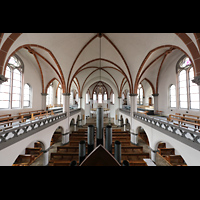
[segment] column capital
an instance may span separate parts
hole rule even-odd
[[[61,95],[66,96],[70,96],[70,93],[64,93]]]
[[[129,96],[137,96],[139,94],[135,93],[130,93]]]
[[[154,94],[151,95],[155,97],[159,96],[159,94],[157,93]]]
[[[47,96],[49,94],[45,93],[41,93],[42,96]]]

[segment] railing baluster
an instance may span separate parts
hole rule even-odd
[[[154,118],[156,117],[149,116],[139,113],[134,112],[133,114],[133,118],[138,119],[136,120],[145,121],[143,122],[151,124],[152,127],[160,128],[169,131],[170,133],[174,133],[175,135],[179,135],[179,136],[184,138],[188,140],[190,140],[200,145],[200,133],[195,131],[197,130],[194,127],[194,131],[181,127],[180,126],[180,125],[177,126],[173,124],[166,120],[166,122],[162,119]]]

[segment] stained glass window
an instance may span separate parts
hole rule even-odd
[[[189,58],[187,57],[186,57],[180,62],[179,66],[180,64],[180,68],[184,68],[184,69],[190,66],[191,64],[191,62]]]

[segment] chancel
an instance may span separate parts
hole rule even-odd
[[[129,167],[140,166],[196,166],[200,165],[200,72],[200,33],[0,33],[0,166],[125,166]]]

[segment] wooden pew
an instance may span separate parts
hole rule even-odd
[[[60,140],[61,140],[62,134],[61,136],[61,132],[59,132],[55,131],[53,137],[52,137],[50,146],[52,146],[52,145]]]
[[[148,137],[147,136],[145,132],[143,131],[142,130],[139,134],[139,136],[143,141],[149,145]]]
[[[65,160],[54,160],[51,165],[52,166],[70,166],[70,163],[73,161]],[[77,162],[77,167],[79,165],[79,161],[75,161]]]
[[[66,152],[78,152],[79,154],[79,146],[58,146],[57,149],[58,154],[59,153]],[[86,155],[87,153],[87,148],[89,147],[86,147]]]
[[[71,141],[67,144],[63,146],[79,146],[80,141]],[[86,148],[87,146],[87,140],[86,142]]]
[[[126,142],[130,142],[130,137],[126,138],[128,137],[112,137],[112,140],[115,141],[117,140],[121,142],[123,141]]]
[[[130,167],[131,166],[148,166],[146,162],[143,160],[129,160]],[[122,162],[123,162],[123,161],[122,160]]]
[[[80,140],[78,141],[83,140],[87,140],[87,136],[72,136],[71,134],[70,139],[71,140],[75,141]]]
[[[131,142],[129,141],[119,141],[121,142],[121,146],[126,146],[131,145]],[[115,142],[116,141],[112,141],[112,146],[114,146]]]
[[[0,122],[7,122],[9,117],[11,117],[11,114],[6,114],[4,115],[0,115]]]
[[[33,148],[26,148],[25,150],[25,154],[30,154],[36,157],[35,158],[34,160],[41,156],[42,155],[41,148],[39,147],[35,147]]]
[[[187,114],[183,114],[183,117],[190,117],[198,119],[200,118],[200,116]]]
[[[44,117],[42,116],[54,115],[54,112],[52,111],[48,112],[50,111],[40,111],[38,112],[31,112],[31,120],[35,120],[37,118],[41,119]]]
[[[168,121],[173,122],[175,121],[179,123],[174,123],[175,125],[179,125],[184,127],[188,127],[186,126],[184,125],[186,124],[194,125],[195,128],[193,129],[197,129],[197,127],[199,131],[200,125],[200,119],[191,118],[187,117],[185,117],[178,115],[173,115],[171,113],[167,119]]]
[[[1,125],[7,128],[12,128],[12,126],[14,122],[18,122],[21,123],[26,121],[26,119],[31,118],[31,120],[34,120],[35,118],[35,116],[41,118],[46,115],[54,114],[53,112],[49,113],[46,111],[42,110],[38,110],[36,111],[22,112],[17,115],[11,116],[11,114],[4,115],[0,115],[0,125]]]
[[[158,149],[162,148],[166,148],[166,143],[161,143],[158,145]]]
[[[186,166],[185,162],[184,164],[184,159],[179,155],[169,155],[164,158],[172,165],[175,166]]]
[[[14,164],[12,165],[15,166],[29,166],[33,161],[34,163],[34,159],[35,160],[33,155],[19,155],[16,160]]]
[[[175,155],[175,149],[173,148],[160,148],[159,150],[159,154],[163,156],[171,155]]]
[[[156,113],[160,115],[158,116],[162,116],[163,111],[156,110]]]
[[[121,155],[121,159],[124,160],[128,160],[129,161],[130,160],[135,161],[139,160],[143,160],[143,158],[149,158],[149,153],[133,153],[135,154],[131,153],[122,153]]]
[[[19,115],[20,116],[24,116],[22,117],[28,119],[31,118],[31,114],[34,113],[32,114],[37,113],[44,112],[44,110],[37,110],[33,111],[27,111],[18,113]]]
[[[65,161],[63,160],[67,161],[65,160],[71,161],[75,160],[78,161],[79,159],[79,153],[77,152],[63,152],[61,153],[51,153],[51,158],[49,162],[51,163],[55,161],[56,160]]]
[[[118,132],[112,132],[112,136],[130,136],[130,134],[125,132],[122,133]]]
[[[143,153],[143,147],[141,146],[121,146],[121,153],[128,153],[126,152],[133,153]]]
[[[11,126],[12,128],[12,123],[15,122],[19,122],[19,123],[23,122],[23,117],[19,116],[20,115],[15,116],[11,116],[11,114],[7,114],[9,115],[1,115],[0,118],[0,125],[5,126],[3,127],[7,127]]]

